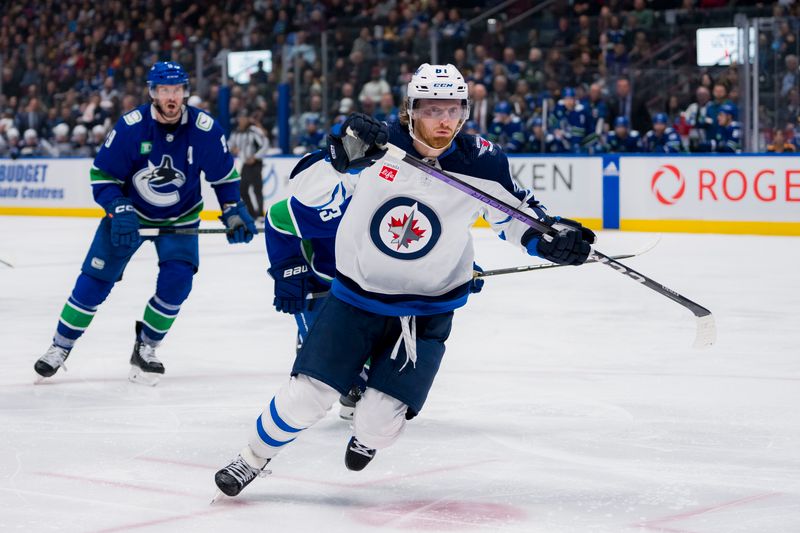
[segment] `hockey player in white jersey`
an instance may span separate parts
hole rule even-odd
[[[508,159],[496,146],[480,137],[458,133],[469,115],[468,87],[454,65],[422,65],[411,78],[399,123],[387,126],[365,115],[353,114],[329,136],[328,155],[311,160],[301,172],[313,174],[316,187],[296,193],[289,205],[291,219],[306,222],[303,238],[325,237],[330,228],[324,221],[341,216],[336,235],[335,275],[328,298],[294,362],[290,379],[278,390],[254,424],[247,444],[233,462],[217,472],[214,480],[222,493],[233,497],[262,472],[275,455],[309,427],[321,419],[341,394],[345,394],[367,358],[373,356],[366,391],[354,410],[354,432],[345,450],[345,467],[361,471],[379,451],[397,441],[407,421],[419,414],[438,370],[450,332],[454,310],[466,303],[473,270],[473,249],[470,227],[482,215],[501,238],[529,253],[560,264],[581,264],[587,259],[595,233],[576,222],[550,218],[529,191],[518,188],[511,177]],[[545,222],[555,226],[557,233],[548,239],[522,223],[434,179],[410,165],[384,155],[387,141]]]

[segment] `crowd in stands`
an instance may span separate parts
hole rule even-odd
[[[499,0],[238,0],[139,0],[96,2],[85,0],[42,0],[10,3],[0,17],[0,157],[92,156],[120,115],[149,100],[145,82],[147,69],[157,60],[177,60],[192,73],[190,103],[219,116],[218,99],[222,79],[222,60],[228,51],[260,49],[272,50],[272,70],[255,72],[247,85],[230,82],[229,131],[243,114],[265,132],[275,154],[278,126],[278,85],[282,80],[299,93],[291,118],[292,151],[299,154],[322,147],[328,127],[352,111],[361,111],[388,121],[397,117],[412,70],[424,62],[454,63],[469,81],[472,111],[464,130],[482,135],[512,153],[682,152],[742,151],[742,134],[738,117],[741,92],[738,66],[701,68],[694,66],[694,29],[706,25],[732,25],[734,13],[775,18],[774,29],[758,34],[759,86],[771,99],[759,108],[764,148],[776,151],[797,150],[800,143],[800,73],[798,69],[800,3],[714,0],[602,0],[542,1],[542,9],[526,18],[532,2],[515,1],[489,19],[480,17]]]

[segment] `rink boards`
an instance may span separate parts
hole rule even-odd
[[[653,156],[640,154],[633,156],[615,154],[600,156],[510,156],[511,173],[523,187],[530,188],[551,213],[578,219],[591,227],[637,231],[673,231],[677,232],[800,235],[800,161],[796,156],[736,155],[697,156],[693,155]],[[17,160],[2,159],[0,163],[0,215],[99,216],[103,213],[93,201],[89,178],[92,159],[39,159]],[[264,159],[264,198],[267,205],[289,194],[289,175],[298,157],[273,157]],[[208,185],[204,183],[205,210],[201,217],[206,220],[216,220],[220,209]]]

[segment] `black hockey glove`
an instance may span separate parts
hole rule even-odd
[[[327,139],[329,156],[333,166],[338,172],[343,173],[349,170],[360,170],[370,166],[387,152],[383,147],[388,141],[388,127],[382,122],[368,115],[361,113],[352,113],[343,124],[334,126]]]
[[[308,282],[311,273],[307,263],[302,257],[292,257],[274,265],[268,271],[275,281],[274,288],[274,297],[273,304],[277,311],[291,314],[295,314],[305,310],[306,296],[309,290]]]
[[[529,254],[539,256],[554,263],[568,265],[579,265],[585,262],[591,252],[591,246],[596,240],[596,235],[591,229],[583,227],[579,222],[558,217],[553,220],[553,228],[557,233],[550,233],[546,238],[539,232],[531,228],[523,236],[521,242],[526,248]]]
[[[590,244],[596,244],[596,234],[590,229],[585,227],[580,223],[574,220],[557,216],[553,218],[553,225],[555,226],[562,225],[580,230],[582,239]]]

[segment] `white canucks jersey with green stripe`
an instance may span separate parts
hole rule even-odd
[[[239,176],[228,148],[222,128],[207,114],[201,110],[187,106],[179,123],[175,125],[160,124],[155,120],[150,104],[141,106],[122,116],[107,138],[94,161],[91,176],[95,197],[101,204],[109,188],[121,188],[123,194],[130,199],[143,225],[151,226],[196,224],[203,206],[200,180],[202,176],[214,186],[239,181]]]

